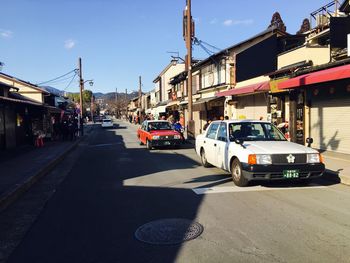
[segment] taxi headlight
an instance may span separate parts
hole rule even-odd
[[[160,138],[160,136],[158,135],[153,135],[152,138],[154,140],[156,140]]]
[[[179,135],[174,135],[174,139],[180,139],[182,137]]]
[[[318,153],[310,153],[312,154],[307,154],[307,163],[320,163],[320,154]]]
[[[257,154],[256,157],[257,160],[257,164],[272,164],[272,160],[271,155],[267,154]]]

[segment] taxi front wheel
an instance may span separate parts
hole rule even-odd
[[[203,148],[201,151],[200,157],[201,155],[201,161],[203,166],[207,168],[211,166],[207,161],[205,154],[205,152]]]
[[[238,159],[234,159],[231,166],[231,173],[234,184],[238,186],[243,187],[248,185],[248,180],[243,176],[242,171],[242,167],[240,162]]]
[[[152,145],[150,141],[148,139],[146,142],[146,146],[148,150],[151,150],[152,149]]]

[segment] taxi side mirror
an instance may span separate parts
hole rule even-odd
[[[308,137],[307,139],[306,137],[306,142],[308,147],[311,147],[311,145],[313,142],[313,138]]]
[[[237,139],[239,138],[235,139],[234,140],[236,144],[244,145],[243,144],[244,141],[241,139]]]

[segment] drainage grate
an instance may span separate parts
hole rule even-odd
[[[160,245],[167,245],[178,244],[190,240],[194,239],[201,235],[204,229],[202,225],[197,222],[192,222],[191,220],[178,218],[171,218],[169,219],[163,219],[150,222],[143,225],[138,228],[135,233],[135,237],[140,241],[151,244]]]

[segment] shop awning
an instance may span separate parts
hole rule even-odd
[[[170,102],[173,100],[167,100],[165,101],[161,101],[156,104],[156,107],[161,106],[165,106]]]
[[[212,101],[218,99],[218,97],[216,96],[212,96],[214,97],[202,98],[198,99],[197,101],[193,102],[193,105],[196,105]]]
[[[159,107],[155,107],[154,110],[156,113],[165,113],[166,111],[166,106],[157,106]]]
[[[46,105],[45,107],[47,108],[49,113],[53,113],[54,115],[54,113],[61,114],[62,110],[62,109],[52,106],[50,106]]]
[[[269,91],[270,89],[269,81],[264,81],[266,82],[262,82],[246,86],[239,88],[235,88],[225,91],[216,93],[216,96],[219,97],[227,96],[240,95],[246,95],[254,93],[260,91]]]
[[[343,79],[348,78],[350,78],[350,65],[343,65],[345,66],[334,67],[336,68],[331,68],[319,71],[306,74],[296,77],[287,80],[280,83],[278,83],[278,88],[281,89],[286,89],[297,88],[301,86],[314,84],[331,81]]]
[[[176,101],[170,101],[166,106],[166,107],[170,107],[175,105],[179,105],[179,101],[175,100]]]

